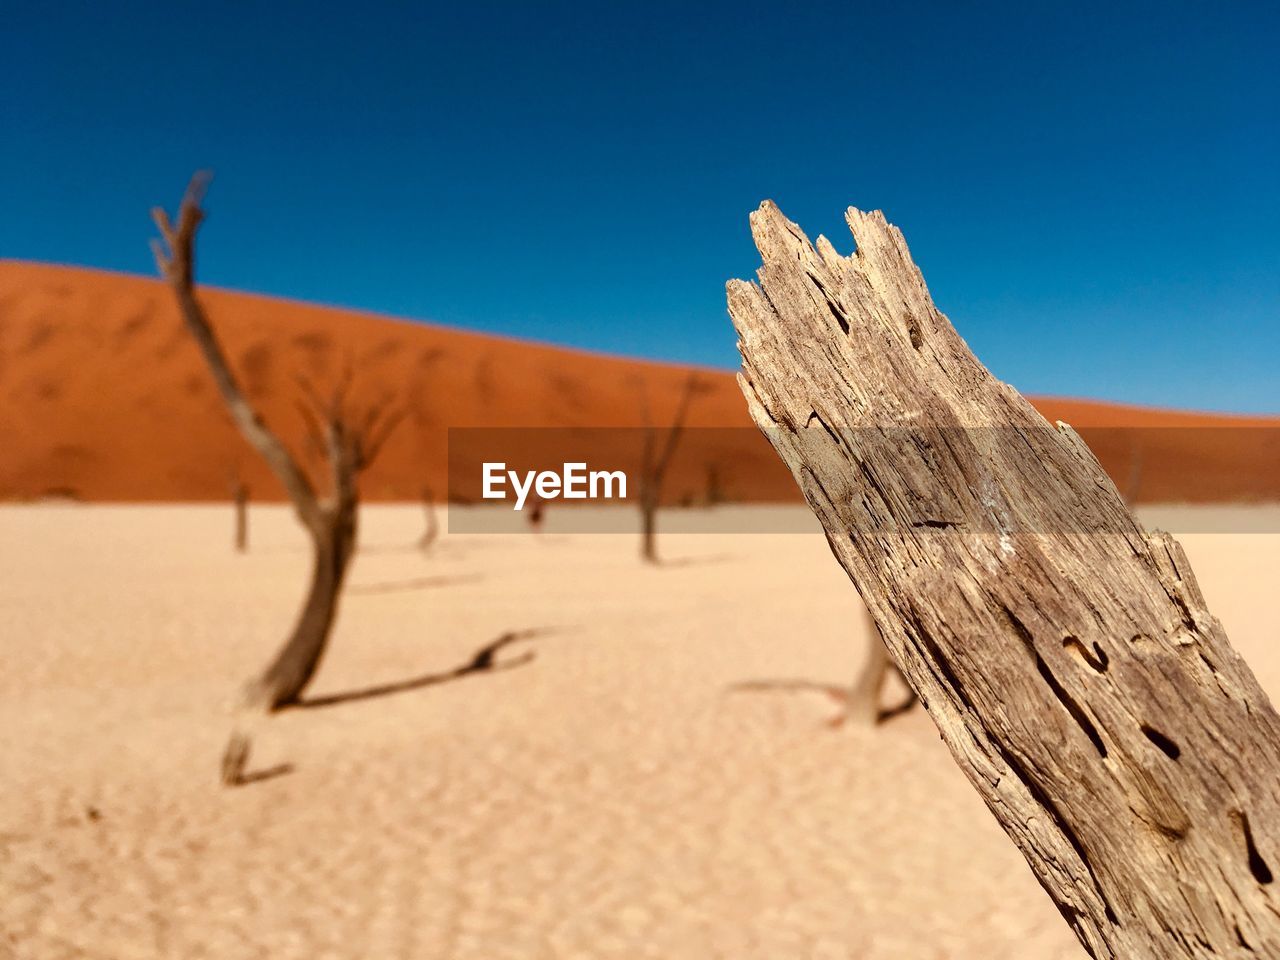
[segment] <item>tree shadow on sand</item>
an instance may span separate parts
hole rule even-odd
[[[670,569],[726,563],[735,558],[730,554],[717,554],[705,556],[683,557],[671,559],[657,558],[650,563],[659,568],[670,568]]]
[[[371,699],[406,692],[457,680],[479,673],[491,673],[514,669],[529,663],[535,658],[535,652],[530,650],[508,659],[499,659],[497,654],[513,644],[553,632],[550,627],[507,632],[479,649],[468,661],[448,671],[429,673],[405,680],[371,686],[363,688],[301,699],[293,709],[312,709]]]
[[[745,692],[818,693],[835,701],[841,708],[841,712],[833,716],[827,723],[831,726],[840,726],[848,719],[846,711],[853,688],[797,678],[784,679],[744,681],[728,686],[728,692]],[[910,692],[901,703],[878,709],[874,722],[879,725],[908,712],[917,701],[916,694]]]
[[[474,674],[496,672],[513,669],[527,664],[535,658],[535,653],[531,650],[506,659],[499,659],[498,654],[511,645],[538,636],[556,632],[555,628],[538,628],[507,632],[479,649],[468,661],[448,671],[427,674],[401,681],[303,699],[287,709],[311,709],[328,707],[410,691],[461,679]],[[265,781],[291,773],[295,768],[292,763],[281,763],[261,770],[242,773],[227,785],[238,787]]]
[[[295,768],[292,763],[281,763],[261,770],[243,773],[238,779],[235,785],[243,786],[272,779],[292,773]]]
[[[428,576],[396,581],[387,581],[350,585],[345,592],[351,595],[369,595],[431,589],[439,587],[478,582],[484,578],[479,573],[454,576]]]

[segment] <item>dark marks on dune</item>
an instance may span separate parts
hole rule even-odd
[[[40,319],[31,328],[19,352],[23,354],[29,354],[37,351],[44,347],[56,337],[58,333],[57,323],[47,319]]]
[[[274,363],[274,355],[269,343],[265,341],[257,341],[242,352],[240,358],[240,366],[243,372],[246,392],[252,397],[263,397],[269,392],[269,384]]]
[[[382,361],[399,354],[403,350],[403,345],[398,339],[384,339],[368,352],[366,359],[369,361],[376,362]]]
[[[581,381],[567,374],[555,373],[548,376],[553,396],[571,409],[577,411],[585,408],[587,400]]]
[[[320,372],[327,366],[330,356],[334,350],[334,343],[327,333],[316,330],[311,330],[294,336],[291,340],[292,345],[300,352],[305,355],[304,366],[309,372],[314,373]]]
[[[50,458],[64,464],[89,463],[98,459],[98,455],[84,445],[61,443],[52,447],[50,451]]]
[[[124,350],[152,325],[153,319],[153,305],[149,300],[144,309],[129,316],[119,327],[115,332],[114,345],[117,351]]]
[[[301,349],[314,352],[326,352],[332,349],[333,345],[331,338],[323,332],[313,330],[293,336],[292,342],[295,346]]]
[[[190,344],[190,336],[181,322],[174,322],[169,328],[168,334],[154,353],[157,360],[168,360],[182,347]]]
[[[497,393],[497,386],[493,371],[493,362],[491,356],[486,354],[478,359],[473,374],[473,384],[480,400],[485,401],[491,401]]]
[[[430,371],[446,354],[444,348],[437,346],[419,348],[414,363],[408,393],[408,405],[412,422],[419,428],[436,421],[430,400],[431,388],[435,383]]]
[[[181,387],[184,394],[194,397],[198,397],[204,394],[208,388],[208,381],[206,376],[201,373],[190,373],[183,379]]]

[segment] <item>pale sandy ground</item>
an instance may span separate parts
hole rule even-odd
[[[451,668],[507,629],[561,628],[531,641],[537,659],[518,668],[366,700],[288,712],[268,721],[254,760],[259,771],[290,763],[292,770],[232,791],[215,785],[230,695],[281,639],[295,610],[307,562],[298,531],[281,508],[255,509],[250,555],[232,554],[226,508],[3,507],[0,521],[0,955],[39,958],[543,958],[1021,960],[1082,956],[1073,938],[918,711],[873,733],[829,726],[835,701],[815,690],[734,691],[735,684],[757,681],[847,682],[865,649],[856,599],[819,535],[667,536],[663,552],[687,564],[652,570],[639,565],[631,536],[451,536],[426,558],[410,548],[422,524],[416,508],[371,507],[340,623],[312,694],[320,696]],[[1280,535],[1194,535],[1184,539],[1210,604],[1273,696],[1280,690],[1279,615],[1273,604]]]

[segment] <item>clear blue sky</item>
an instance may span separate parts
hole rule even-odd
[[[1057,13],[1040,4],[545,3],[240,3],[9,4],[0,39],[0,255],[150,273],[148,207],[175,202],[193,168],[215,169],[200,275],[209,283],[611,351],[730,367],[737,361],[722,285],[758,266],[745,217],[766,196],[814,236],[822,231],[848,251],[845,206],[880,207],[903,228],[939,304],[995,373],[1028,391],[1220,410],[1280,412],[1280,13],[1269,3],[1064,4]]]

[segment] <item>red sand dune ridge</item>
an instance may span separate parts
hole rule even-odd
[[[259,459],[235,432],[165,287],[156,280],[67,267],[0,260],[0,499],[66,497],[90,501],[178,501],[227,499],[231,476],[240,475],[258,499],[278,499],[282,492]],[[295,451],[303,450],[303,422],[297,411],[299,375],[322,387],[335,382],[348,362],[354,365],[353,406],[389,399],[406,417],[362,482],[366,498],[411,501],[428,489],[473,498],[480,477],[447,475],[447,427],[555,427],[561,439],[574,428],[642,426],[642,389],[658,423],[669,421],[690,368],[614,357],[242,293],[204,289],[204,301],[241,381],[267,421]],[[1068,421],[1081,430],[1124,493],[1149,502],[1280,501],[1280,418],[1236,417],[1155,410],[1078,400],[1032,398],[1047,419]],[[701,503],[714,483],[718,496],[741,501],[796,500],[796,486],[751,422],[731,372],[701,370],[703,390],[690,409],[689,428],[729,428],[700,432],[680,449],[667,484],[668,499]],[[609,468],[633,469],[639,457],[639,431],[619,430],[601,450],[597,431],[593,453],[609,458]]]

